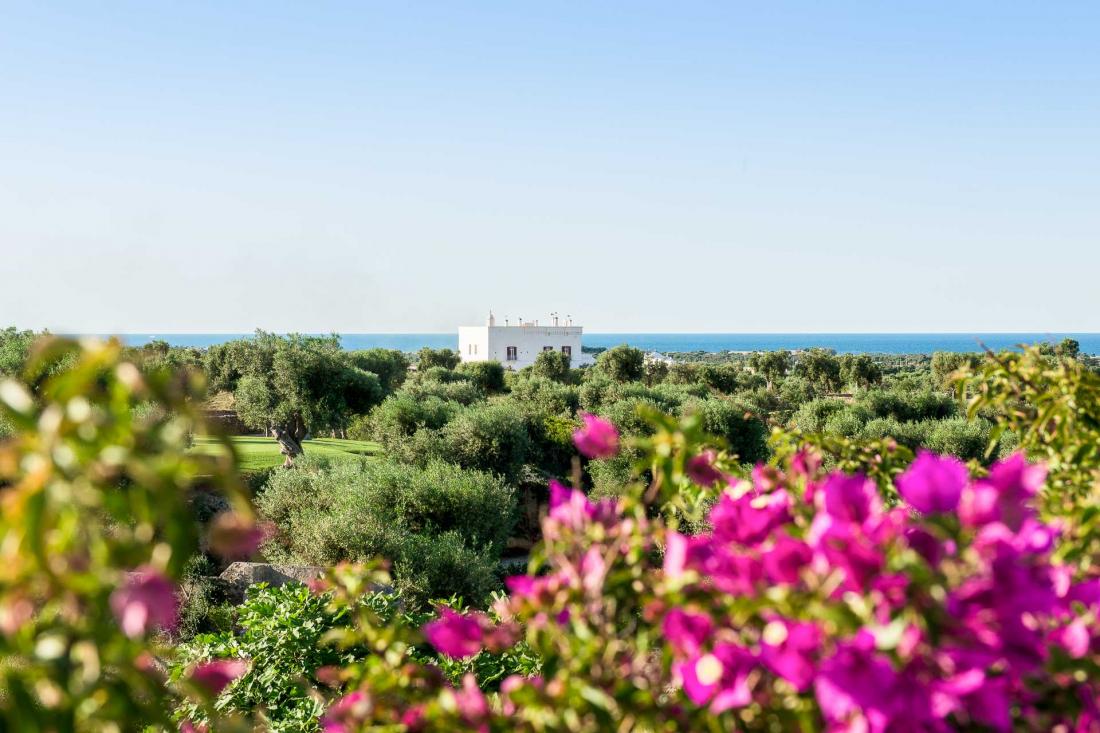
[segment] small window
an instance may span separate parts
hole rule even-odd
[[[571,346],[567,345],[563,345],[561,348],[561,353],[567,357],[571,358]]]
[[[506,346],[506,361],[515,361],[518,359],[517,350],[517,346]]]
[[[549,351],[553,351],[555,347],[551,346],[544,346],[543,349],[544,352]]]

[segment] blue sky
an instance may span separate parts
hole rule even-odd
[[[0,3],[0,322],[75,331],[448,331],[493,310],[510,316],[570,312],[593,331],[1100,331],[1100,3],[887,3],[285,3],[269,2]]]

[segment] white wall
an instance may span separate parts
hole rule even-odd
[[[574,368],[590,361],[582,352],[582,328],[575,326],[477,326],[479,327],[459,327],[459,348],[462,361],[499,361],[507,368],[518,369],[531,365],[547,345],[559,353],[564,345],[572,348],[572,364]],[[507,361],[507,349],[510,345],[517,348],[517,360]]]

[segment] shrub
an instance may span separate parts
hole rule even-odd
[[[447,372],[443,373],[459,376],[441,380],[434,379],[434,374],[429,374],[427,378],[419,378],[406,384],[396,395],[406,395],[418,400],[434,397],[445,401],[454,402],[465,406],[483,401],[486,395],[477,384],[467,377],[456,372]]]
[[[544,350],[537,355],[535,360],[530,368],[532,375],[564,383],[569,381],[571,373],[571,358],[565,354],[554,350]]]
[[[502,401],[468,407],[440,430],[436,455],[465,467],[494,473],[514,482],[530,453],[531,445],[523,413],[511,402]]]
[[[186,642],[198,635],[228,628],[230,623],[222,605],[225,599],[211,576],[216,575],[216,569],[213,562],[205,555],[197,555],[185,565],[180,588],[180,610],[178,627],[174,635],[175,640]]]
[[[405,392],[401,392],[389,398],[369,414],[370,437],[381,442],[400,436],[408,436],[423,428],[440,428],[452,419],[462,407],[459,403],[442,399],[435,395],[416,395]]]
[[[247,588],[245,602],[234,611],[234,628],[213,634],[204,634],[181,646],[171,671],[172,678],[179,681],[193,665],[216,659],[255,660],[251,668],[219,695],[219,708],[241,713],[263,712],[267,722],[265,728],[273,733],[313,733],[319,730],[318,719],[324,710],[324,704],[309,693],[317,682],[314,674],[322,667],[347,663],[365,654],[365,649],[343,650],[322,641],[329,631],[347,624],[347,610],[329,612],[327,596],[313,593],[304,585],[290,584],[274,588],[259,584]],[[185,703],[177,710],[177,717],[199,724],[206,722],[206,715],[198,705]]]
[[[454,596],[462,597],[475,606],[481,606],[492,592],[502,588],[501,580],[496,573],[501,555],[490,546],[468,541],[459,532],[449,531],[438,535],[414,534],[405,538],[394,561],[394,576],[397,591],[403,599],[414,607],[423,607],[429,600]]]
[[[514,521],[515,501],[513,491],[493,476],[434,461],[422,468],[379,460],[332,460],[318,456],[306,458],[300,470],[275,473],[257,503],[262,513],[279,527],[277,543],[285,547],[293,557],[306,564],[329,564],[349,560],[364,560],[382,552],[375,548],[391,544],[404,533],[435,535],[452,530],[470,544],[489,548],[500,554]]]
[[[841,400],[829,398],[818,398],[804,404],[799,408],[793,417],[792,422],[795,428],[802,432],[819,433],[825,430],[827,420],[836,413],[844,409],[845,403]]]
[[[641,350],[624,345],[619,345],[600,354],[597,358],[596,366],[598,370],[614,381],[621,382],[640,381],[644,376],[644,354]]]
[[[859,435],[862,440],[877,440],[885,438],[890,438],[912,450],[927,445],[927,438],[931,423],[927,421],[911,422],[900,422],[892,417],[880,417],[869,420],[863,427]]]
[[[740,401],[720,398],[712,398],[695,403],[694,407],[688,407],[687,412],[697,412],[702,419],[703,429],[709,434],[723,439],[731,452],[735,454],[740,462],[753,464],[766,459],[768,454],[767,444],[768,430],[762,420],[752,414],[752,410],[750,406]]]
[[[457,372],[465,376],[483,392],[487,394],[501,393],[505,390],[504,367],[498,362],[492,361],[484,362],[468,362],[459,365]]]
[[[869,412],[857,405],[847,405],[829,415],[824,424],[824,431],[831,434],[852,437],[858,435],[870,416]]]
[[[596,731],[627,718],[645,730],[1090,730],[1098,724],[1095,641],[1100,635],[1095,619],[1097,575],[1090,569],[1069,570],[1051,558],[1052,528],[1039,521],[1031,502],[1045,472],[1015,455],[979,481],[957,460],[923,454],[895,483],[908,506],[887,510],[866,476],[823,472],[815,455],[801,450],[784,464],[754,471],[754,481],[720,493],[709,511],[710,530],[688,537],[664,525],[644,498],[696,493],[678,471],[689,454],[650,454],[662,493],[634,483],[623,500],[593,503],[577,492],[555,488],[539,557],[528,575],[509,580],[513,593],[502,616],[526,625],[525,638],[542,660],[542,676],[503,683],[499,703],[490,706],[471,680],[459,689],[428,683],[389,708],[377,705],[350,719],[357,725],[383,725],[412,706],[437,729],[546,730],[552,720],[571,730]],[[444,654],[460,656],[516,636],[515,627],[477,614],[454,614],[424,628],[429,641]],[[426,679],[407,668],[386,672],[376,667],[363,673],[355,690],[387,689],[395,680]],[[691,435],[662,433],[651,445],[690,445]],[[399,649],[419,638],[413,633],[396,643]]]
[[[968,421],[964,418],[954,418],[931,423],[925,443],[926,447],[936,452],[949,454],[965,459],[979,460],[984,456],[990,434],[990,424],[985,420]]]
[[[495,477],[443,463],[428,463],[424,468],[382,461],[330,461],[322,457],[310,457],[294,470],[276,473],[258,501],[259,509],[279,530],[264,548],[270,559],[307,564],[329,565],[344,561],[362,561],[379,555],[394,561],[397,586],[408,591],[413,602],[457,593],[476,603],[494,586],[486,578],[492,575],[515,520],[516,502],[513,491]],[[440,587],[444,567],[450,567],[450,575]],[[439,549],[430,553],[425,550],[438,541]]]
[[[461,358],[459,354],[449,349],[432,349],[428,347],[424,347],[417,352],[417,367],[419,372],[434,367],[441,367],[448,370],[453,369],[460,363]]]
[[[391,394],[403,384],[407,378],[410,361],[402,351],[379,348],[371,349],[352,351],[347,354],[347,358],[353,366],[376,375],[379,379],[385,396]]]
[[[530,406],[545,414],[555,414],[572,416],[580,406],[579,392],[577,388],[559,383],[543,377],[532,375],[515,379],[511,385],[511,398],[521,405]]]
[[[628,485],[632,475],[632,463],[638,456],[629,451],[625,451],[619,455],[612,458],[592,461],[587,464],[587,470],[593,484],[592,497],[596,499],[620,496]]]

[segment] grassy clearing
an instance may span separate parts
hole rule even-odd
[[[231,438],[238,453],[240,471],[255,471],[281,465],[285,458],[280,454],[278,442],[271,438],[256,436],[235,436]],[[381,446],[375,442],[324,438],[319,438],[305,441],[303,447],[306,454],[320,454],[338,456],[373,456],[381,453]],[[193,450],[215,456],[221,449],[218,443],[212,439],[203,437],[196,437]]]

